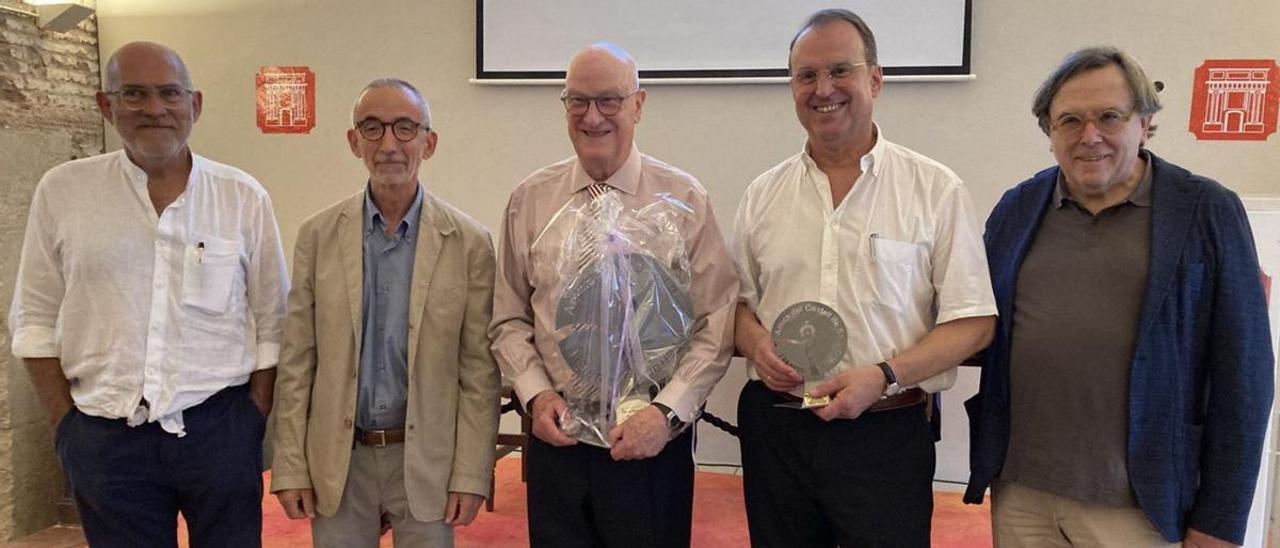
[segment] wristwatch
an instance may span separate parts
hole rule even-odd
[[[881,396],[882,399],[894,396],[902,392],[903,388],[898,382],[892,369],[888,363],[883,361],[877,364],[885,378],[886,386]]]
[[[673,409],[661,403],[655,402],[651,404],[664,414],[668,427],[673,433],[683,427],[685,423],[679,417]]]

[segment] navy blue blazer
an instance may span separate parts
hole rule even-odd
[[[1138,504],[1168,542],[1180,541],[1188,527],[1237,544],[1242,543],[1258,471],[1273,393],[1273,360],[1265,299],[1254,242],[1243,206],[1236,194],[1215,182],[1151,155],[1152,189],[1150,267],[1129,383],[1128,474]],[[971,475],[964,501],[979,504],[987,487],[1001,471],[1009,441],[1009,362],[1015,290],[1020,267],[1052,198],[1059,168],[1046,169],[1007,192],[988,218],[984,239],[1000,318],[994,338],[983,359],[979,394],[965,403],[971,427]]]

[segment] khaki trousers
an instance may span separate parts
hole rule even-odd
[[[376,548],[380,542],[382,515],[386,515],[391,525],[395,548],[454,548],[453,527],[445,524],[442,516],[435,520],[426,522],[416,520],[409,510],[404,479],[404,444],[393,444],[382,447],[371,447],[357,444],[352,451],[350,467],[338,510],[330,517],[317,515],[312,524],[314,546],[318,548]]]
[[[1178,547],[1182,543],[1170,543],[1164,540],[1142,511],[1136,507],[1117,507],[1085,503],[1028,487],[1015,482],[996,480],[992,490],[992,522],[995,548],[1069,547],[1076,546],[1129,548],[1148,547]]]

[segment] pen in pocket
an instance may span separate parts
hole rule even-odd
[[[876,250],[876,242],[879,237],[878,233],[871,233],[869,237],[870,241],[870,255],[872,263],[877,263]]]
[[[198,242],[196,247],[197,257],[198,263],[203,263],[203,258],[205,247],[205,243],[202,241]]]

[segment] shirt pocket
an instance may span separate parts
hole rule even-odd
[[[907,311],[913,309],[916,295],[928,265],[928,255],[924,244],[892,240],[882,237],[872,236],[871,241],[872,274],[874,278],[875,300],[880,304],[896,311]]]
[[[212,314],[222,314],[227,311],[237,279],[244,275],[240,263],[240,244],[236,241],[201,235],[198,235],[185,251],[182,304]]]

